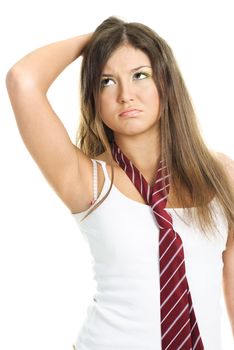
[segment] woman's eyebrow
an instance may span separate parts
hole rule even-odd
[[[132,69],[132,70],[129,71],[132,72],[133,72],[138,70],[144,67],[152,68],[152,67],[147,65],[143,65]],[[103,76],[114,77],[114,75],[106,73],[104,74],[101,75]]]

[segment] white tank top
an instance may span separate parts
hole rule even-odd
[[[90,208],[80,213],[72,214],[89,246],[93,261],[93,267],[94,277],[97,283],[96,292],[87,310],[87,316],[78,334],[75,349],[80,350],[152,350],[161,349],[160,331],[160,308],[158,246],[159,230],[151,207],[146,204],[140,203],[127,197],[114,186],[103,203],[81,222],[80,221]],[[179,234],[183,242],[187,276],[200,333],[206,350],[221,350],[221,302],[222,270],[223,266],[222,253],[225,248],[228,229],[228,224],[216,197],[208,204],[215,209],[216,224],[217,230],[214,237],[206,237],[193,222],[183,222],[187,219],[183,208],[165,209],[172,214],[174,228]],[[110,185],[110,181],[105,162],[98,160],[102,167],[105,177],[105,181],[98,200],[104,196]],[[93,177],[94,193],[94,200],[97,200],[97,163],[92,158],[94,169]]]

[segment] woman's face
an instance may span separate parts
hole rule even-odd
[[[100,101],[100,107],[101,119],[109,128],[113,130],[114,134],[133,135],[145,133],[147,136],[151,131],[155,132],[158,128],[159,97],[156,85],[153,79],[153,71],[151,67],[151,63],[148,57],[144,52],[129,45],[124,45],[114,51],[104,67],[101,80]],[[130,109],[135,109],[138,111],[134,111],[121,115],[122,112]]]

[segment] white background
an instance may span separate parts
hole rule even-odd
[[[1,181],[0,262],[0,349],[9,350],[17,349],[32,350],[70,350],[85,317],[87,306],[91,301],[95,288],[95,284],[92,278],[92,262],[88,247],[69,211],[51,188],[26,149],[18,131],[5,86],[5,76],[9,68],[18,60],[32,50],[49,43],[93,31],[103,20],[111,15],[116,15],[128,21],[138,21],[150,26],[169,43],[178,62],[194,104],[206,143],[213,149],[224,153],[234,159],[234,140],[233,136],[234,116],[233,97],[234,63],[233,37],[234,27],[232,1],[146,1],[82,1],[31,1],[25,0],[17,1],[9,0],[2,3],[0,10],[1,61],[0,68],[1,113],[0,122]],[[61,74],[51,87],[48,94],[50,102],[67,129],[74,144],[79,113],[78,96],[78,78],[80,61],[76,60]],[[230,350],[234,347],[224,305],[222,327],[224,350]]]

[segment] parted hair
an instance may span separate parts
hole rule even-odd
[[[166,162],[171,186],[173,186],[180,207],[184,208],[189,217],[194,218],[203,233],[212,232],[215,226],[214,214],[211,204],[211,200],[215,195],[228,222],[229,232],[234,232],[234,193],[229,178],[215,153],[208,148],[203,140],[192,102],[172,50],[165,40],[149,27],[143,24],[135,22],[126,22],[119,18],[112,16],[102,22],[95,30],[88,45],[83,49],[82,56],[80,83],[80,100],[81,112],[78,129],[76,135],[76,144],[89,158],[94,158],[106,151],[111,164],[113,160],[111,145],[114,139],[112,130],[103,123],[99,110],[99,99],[101,88],[101,77],[105,64],[116,49],[125,44],[129,45],[144,52],[149,58],[152,66],[153,76],[159,95],[159,105],[161,148],[161,156]],[[105,196],[95,205],[90,209],[83,219],[85,218],[103,202],[108,195],[112,187],[114,175],[114,167],[111,165],[111,185]],[[192,201],[194,210],[189,209],[188,198]]]

